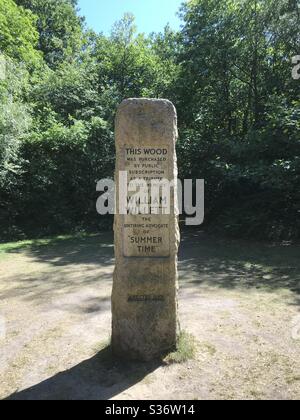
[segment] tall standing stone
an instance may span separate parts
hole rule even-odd
[[[129,181],[136,178],[146,179],[148,183],[155,179],[165,178],[170,181],[177,180],[177,163],[175,145],[177,138],[177,120],[176,111],[172,103],[166,100],[138,99],[128,99],[119,106],[116,119],[116,197],[117,213],[115,217],[115,249],[116,265],[114,275],[112,302],[112,346],[114,354],[123,358],[148,361],[175,349],[179,332],[177,296],[178,288],[177,265],[177,255],[180,238],[177,215],[177,184],[171,194],[171,214],[118,214],[120,190],[122,186],[119,171],[127,171]]]

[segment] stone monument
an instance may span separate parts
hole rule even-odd
[[[148,99],[127,99],[119,106],[116,118],[116,211],[114,227],[116,264],[115,268],[112,299],[112,348],[115,355],[126,359],[146,361],[156,358],[176,349],[179,330],[177,294],[178,290],[177,255],[180,238],[177,211],[177,164],[175,144],[177,139],[177,118],[176,111],[172,103],[166,100]],[[134,179],[144,179],[147,186],[162,179],[174,182],[171,190],[170,211],[165,214],[154,210],[131,215],[127,210],[119,213],[121,197],[124,187],[124,173],[128,174],[127,185]],[[160,207],[165,198],[162,194],[157,206]]]

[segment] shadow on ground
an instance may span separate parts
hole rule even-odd
[[[188,287],[192,284],[199,286],[203,285],[228,289],[248,289],[252,288],[272,290],[281,288],[291,291],[300,297],[300,249],[299,245],[279,244],[257,243],[249,241],[222,239],[209,236],[200,231],[187,231],[183,232],[179,256],[179,263],[181,286]]]
[[[291,291],[294,297],[292,304],[300,305],[300,271],[299,246],[286,244],[275,245],[215,238],[198,231],[187,231],[182,231],[182,239],[179,256],[180,285],[182,290],[192,290],[192,297],[196,293],[201,293],[205,287],[218,288],[225,290],[240,290],[261,289],[272,292],[281,289]],[[112,271],[114,262],[113,247],[113,239],[111,234],[106,234],[45,245],[12,251],[27,254],[38,263],[48,263],[51,267],[50,272],[37,271],[29,275],[22,273],[17,280],[10,276],[7,282],[10,286],[0,299],[18,296],[31,302],[35,299],[50,299],[51,304],[46,309],[62,310],[75,312],[79,311],[90,315],[102,310],[109,311],[110,305],[108,288],[111,287]],[[12,394],[8,400],[107,400],[117,396],[143,380],[161,365],[160,361],[149,364],[126,364],[115,361],[112,357],[110,349],[106,348],[93,357],[28,389]],[[95,284],[97,286],[102,282],[104,292],[103,296],[83,293],[83,286]],[[59,298],[74,291],[76,295],[74,299],[58,300],[57,307],[53,304],[53,298],[57,292]],[[182,303],[186,305],[188,293],[183,294]]]
[[[64,293],[74,292],[85,286],[102,285],[107,284],[107,288],[111,287],[112,275],[114,260],[114,255],[113,236],[111,232],[97,235],[59,240],[56,239],[48,241],[44,244],[37,241],[25,246],[15,247],[6,253],[13,255],[24,255],[30,257],[30,265],[28,265],[28,271],[25,270],[16,274],[14,272],[10,275],[8,271],[5,273],[7,277],[6,282],[9,286],[6,290],[1,293],[0,300],[19,297],[29,301],[51,299],[56,295]],[[89,305],[90,311],[95,312],[95,301]],[[33,265],[37,263],[36,267]]]
[[[37,240],[32,242],[30,245],[20,245],[19,247],[15,247],[8,252],[13,254],[20,253],[25,253],[36,260],[38,262],[48,263],[55,267],[62,267],[67,265],[80,264],[99,264],[103,266],[112,264],[114,260],[113,232],[107,232],[95,235],[65,238],[58,238],[42,241]]]
[[[275,289],[285,289],[294,293],[296,301],[300,304],[300,271],[299,246],[284,244],[276,245],[212,237],[196,229],[192,230],[185,229],[182,233],[182,238],[179,256],[180,281],[181,287],[200,286],[208,286],[229,289],[266,289],[271,291]],[[106,281],[108,288],[111,284],[114,259],[113,234],[108,232],[99,235],[51,241],[43,246],[34,243],[29,247],[11,250],[12,253],[25,253],[38,263],[45,263],[54,268],[55,272],[41,271],[38,276],[22,274],[18,278],[18,287],[6,292],[0,299],[11,297],[9,293],[22,295],[24,299],[30,299],[52,293],[64,289],[68,291],[74,288]],[[78,265],[85,266],[79,269]]]
[[[148,363],[122,363],[113,359],[110,347],[107,347],[92,358],[83,362],[67,371],[60,373],[49,379],[39,384],[20,392],[16,392],[5,400],[107,400],[112,398],[125,391],[142,380],[148,375],[154,371],[161,365],[160,361]]]

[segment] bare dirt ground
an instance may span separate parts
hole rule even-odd
[[[23,399],[264,399],[300,399],[300,273],[299,246],[276,246],[217,239],[198,233],[183,233],[179,264],[180,284],[180,316],[182,328],[194,335],[197,341],[197,357],[183,364],[166,366],[160,363],[122,365],[112,359],[108,347],[110,332],[110,301],[112,273],[114,264],[112,238],[110,234],[50,243],[46,246],[35,246],[15,248],[0,256],[0,369],[0,398]]]

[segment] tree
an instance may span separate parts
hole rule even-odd
[[[9,57],[19,61],[23,62],[28,66],[32,67],[38,63],[40,56],[36,49],[38,42],[38,33],[35,27],[37,17],[30,11],[17,6],[13,0],[0,0],[0,51]]]
[[[101,115],[102,110],[99,104],[100,99],[97,90],[97,74],[95,64],[93,67],[90,61],[83,61],[79,62],[64,62],[55,70],[48,69],[37,81],[31,93],[31,99],[35,115],[42,121],[46,122],[49,116],[54,115],[50,113],[56,114],[56,120],[62,122],[67,126],[72,123],[72,119],[83,120],[88,120],[92,117]]]
[[[299,128],[296,122],[299,114],[299,87],[291,77],[291,58],[299,46],[299,1],[226,0],[221,2],[215,0],[193,0],[182,7],[182,16],[185,22],[180,41],[182,45],[178,58],[181,71],[176,82],[176,97],[181,125],[181,138],[178,149],[180,165],[185,176],[204,177],[206,181],[206,218],[236,234],[276,237],[283,235],[299,235],[299,229],[294,222],[297,218],[296,208],[299,204],[299,140]]]
[[[0,48],[7,65],[0,78],[0,227],[13,235],[20,230],[27,235],[52,233],[92,227],[98,224],[95,208],[96,195],[95,186],[99,178],[113,176],[114,154],[113,128],[116,106],[126,97],[168,97],[177,107],[180,134],[177,149],[180,178],[204,178],[206,182],[206,225],[234,235],[259,238],[290,239],[299,237],[300,174],[300,119],[300,83],[291,77],[291,58],[299,52],[300,0],[191,0],[182,6],[181,13],[184,25],[181,31],[173,31],[168,27],[161,33],[148,36],[137,33],[133,16],[128,14],[115,24],[109,37],[86,29],[77,13],[76,0],[0,0]]]
[[[75,54],[80,50],[81,42],[83,20],[77,15],[76,10],[77,1],[73,0],[16,0],[16,3],[33,12],[37,17],[36,23],[39,35],[39,42],[38,46],[39,50],[43,52],[45,60],[50,67],[54,68],[60,63],[67,59],[72,60]]]
[[[19,191],[20,178],[24,170],[25,161],[22,155],[22,144],[29,132],[31,127],[31,122],[30,107],[24,101],[24,92],[28,91],[29,76],[28,72],[23,64],[18,64],[6,56],[6,66],[5,79],[0,81],[0,226],[7,232],[13,235],[15,234],[15,226],[16,204],[19,200],[23,201],[24,197]]]
[[[171,84],[175,71],[173,72],[175,65],[170,58],[164,57],[159,52],[158,40],[156,41],[154,36],[150,37],[146,37],[142,34],[136,34],[136,30],[134,18],[131,14],[126,14],[123,19],[115,24],[109,37],[100,34],[93,42],[92,56],[96,59],[98,70],[98,78],[99,93],[104,109],[108,109],[104,119],[113,121],[114,114],[111,113],[111,108],[115,110],[118,104],[124,99],[130,97],[161,97],[165,95]]]

